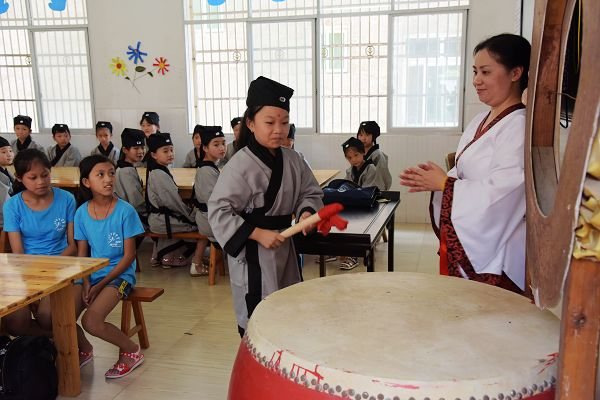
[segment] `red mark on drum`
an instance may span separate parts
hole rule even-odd
[[[546,369],[555,364],[558,360],[558,353],[554,353],[547,355],[548,359],[544,360],[540,360],[541,363],[544,363],[543,367],[538,374],[538,375],[543,373]]]
[[[415,385],[403,384],[394,383],[388,382],[382,382],[379,380],[373,379],[372,382],[375,383],[382,383],[386,386],[389,387],[407,389],[415,390],[420,389],[420,387]]]

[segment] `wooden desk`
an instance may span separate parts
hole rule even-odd
[[[319,233],[306,237],[301,234],[293,236],[296,249],[299,254],[312,254],[319,255],[320,273],[321,278],[326,274],[324,258],[325,255],[364,257],[368,272],[374,272],[374,249],[385,229],[388,228],[388,271],[392,272],[394,268],[394,222],[395,212],[400,202],[400,192],[382,192],[382,197],[390,201],[386,203],[380,203],[372,209],[346,209],[340,215],[349,221],[346,231],[340,231],[333,228],[329,235],[324,236]]]
[[[55,186],[67,189],[79,188],[79,167],[54,167],[51,171],[51,183]],[[195,168],[172,168],[171,171],[177,185],[181,191],[190,193],[194,183],[196,170]],[[312,170],[320,186],[323,187],[339,173],[339,170]],[[144,185],[146,177],[146,168],[139,167],[137,171]]]
[[[40,256],[9,254],[0,254],[0,317],[8,314],[14,311],[49,295],[51,304],[53,331],[53,337],[58,353],[57,361],[59,384],[59,395],[74,397],[80,394],[81,390],[76,328],[75,307],[72,281],[85,277],[107,265],[108,259],[81,258],[77,257]]]

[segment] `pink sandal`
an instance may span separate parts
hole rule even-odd
[[[81,368],[93,360],[93,350],[89,352],[79,351],[79,364],[80,368]]]
[[[120,378],[126,376],[132,372],[136,368],[142,364],[144,360],[144,356],[141,352],[141,348],[137,348],[139,349],[135,353],[119,352],[119,360],[114,364],[112,368],[108,370],[105,374],[105,378],[110,379]],[[134,361],[132,365],[128,365],[120,361],[124,356]]]

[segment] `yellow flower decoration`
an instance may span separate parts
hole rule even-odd
[[[127,72],[127,68],[124,61],[119,57],[116,57],[112,59],[112,64],[109,65],[112,69],[112,73],[118,76],[125,76],[126,72]]]

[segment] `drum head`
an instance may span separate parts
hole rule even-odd
[[[546,389],[554,382],[559,341],[559,320],[549,312],[541,311],[526,298],[499,288],[458,278],[411,273],[357,273],[310,280],[276,292],[259,304],[250,321],[245,341],[257,359],[286,377],[317,390],[344,393],[354,398],[354,393],[376,398],[425,398],[438,399],[501,398],[522,393],[523,397]]]

